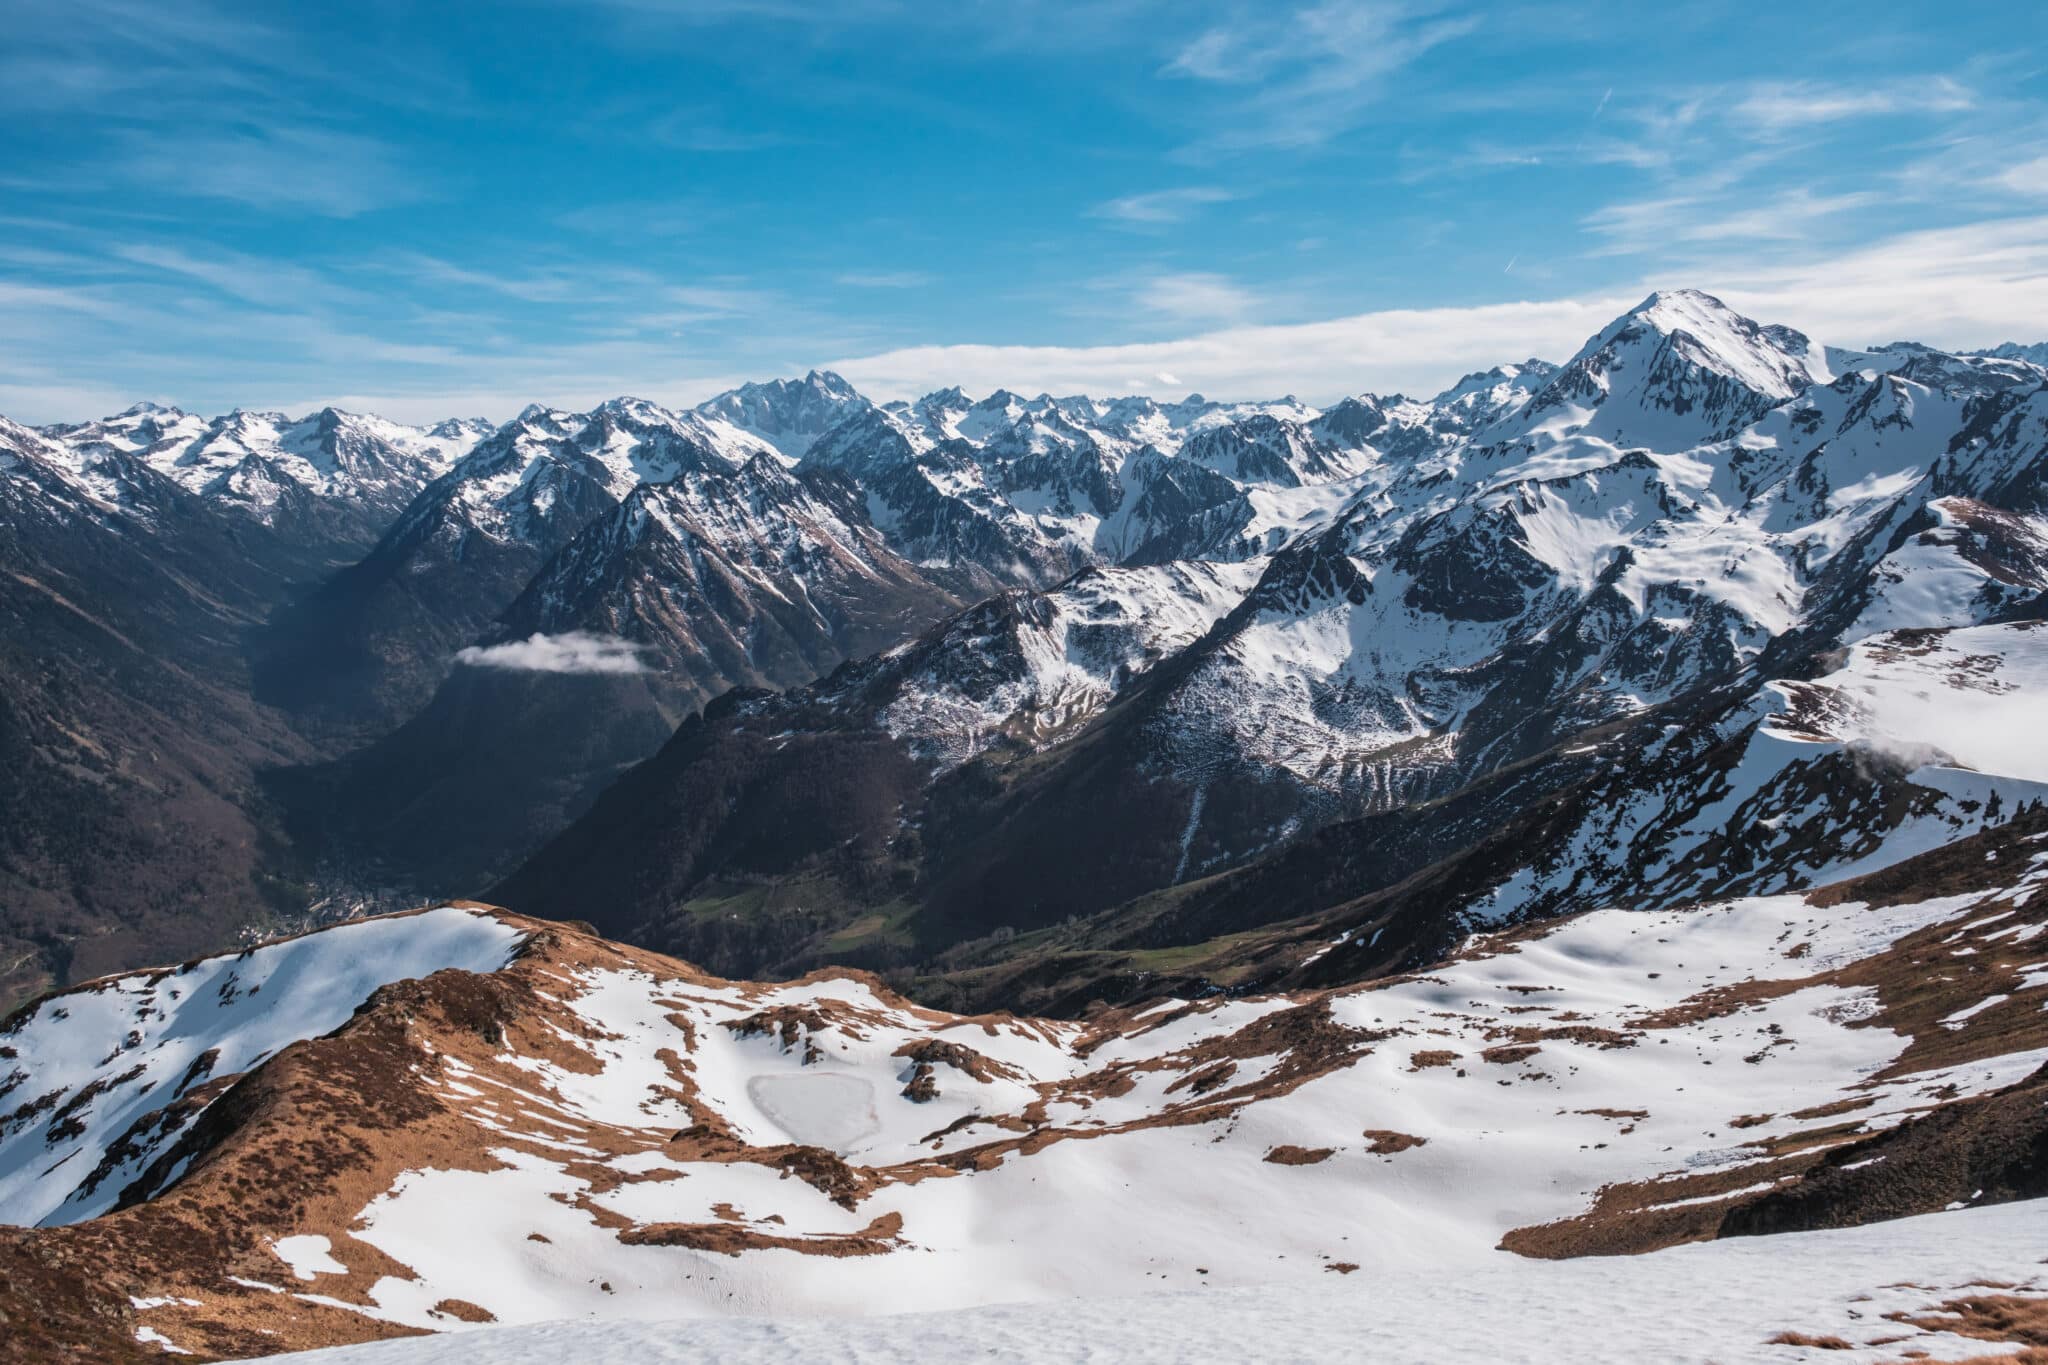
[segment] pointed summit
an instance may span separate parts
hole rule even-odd
[[[1523,395],[1533,392],[1560,369],[1555,364],[1532,357],[1518,364],[1497,365],[1486,370],[1466,374],[1455,384],[1439,393],[1431,400],[1434,405],[1443,406],[1471,399],[1474,395],[1503,396],[1518,389]]]
[[[620,395],[603,402],[598,411],[622,414],[639,415],[664,411],[650,400],[630,395]]]
[[[1759,324],[1733,309],[1711,294],[1687,288],[1654,292],[1619,322],[1647,327],[1669,338],[1691,361],[1724,374],[1773,399],[1783,399],[1809,386],[1816,377],[1806,367],[1813,345],[1804,334],[1788,327]]]
[[[695,412],[708,419],[724,422],[769,443],[790,460],[801,459],[818,437],[851,416],[872,405],[839,375],[830,371],[812,369],[802,378],[749,383],[720,394],[696,407]]]
[[[841,400],[856,399],[860,396],[850,383],[835,371],[815,369],[808,371],[803,382],[806,388]]]
[[[428,429],[428,436],[443,440],[459,440],[466,437],[471,443],[489,435],[497,429],[497,424],[481,417],[458,417],[443,420]]]
[[[1584,435],[1614,443],[1676,449],[1725,436],[1814,384],[1826,371],[1809,338],[1792,328],[1756,323],[1702,290],[1678,289],[1655,292],[1593,337],[1508,422],[1508,437],[1541,429],[1553,436]]]

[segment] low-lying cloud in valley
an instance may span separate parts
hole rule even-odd
[[[536,633],[526,639],[495,645],[466,647],[456,655],[457,663],[502,670],[572,674],[629,674],[649,671],[640,654],[640,646],[621,638],[585,632],[570,632],[557,635]]]

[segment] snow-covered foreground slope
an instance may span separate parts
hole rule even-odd
[[[1848,1362],[1967,1359],[2001,1349],[1944,1328],[1938,1302],[1982,1293],[1981,1284],[2022,1278],[2024,1298],[2048,1297],[2048,1276],[2040,1273],[2042,1207],[2038,1202],[1928,1216],[1872,1227],[1688,1246],[1633,1258],[1532,1262],[1503,1257],[1453,1276],[1418,1267],[1283,1286],[1197,1290],[886,1317],[861,1321],[741,1318],[711,1323],[567,1322],[313,1352],[292,1358],[308,1365],[443,1365],[487,1359],[498,1365],[662,1365],[666,1362],[981,1360],[1188,1362],[1236,1359],[1425,1363],[1529,1361],[1597,1365],[1638,1365],[1649,1361],[1777,1364],[1814,1358],[1814,1339],[1840,1340],[1823,1358]]]
[[[420,915],[368,920],[250,950],[77,987],[9,1018],[0,1055],[0,1098],[14,1107],[0,1119],[0,1221],[22,1224],[74,1222],[110,1210],[153,1155],[170,1147],[228,1079],[241,1074],[292,1043],[332,1031],[383,984],[448,968],[488,972],[503,966],[521,937],[517,930],[478,912],[444,907]]]
[[[142,977],[48,1000],[7,1042],[20,1074],[74,1078],[6,1121],[12,1152],[49,1147],[60,1123],[82,1122],[88,1137],[69,1159],[89,1168],[124,1134],[123,1163],[148,1172],[117,1213],[0,1242],[0,1261],[32,1244],[44,1265],[89,1266],[120,1290],[124,1331],[206,1354],[252,1353],[483,1324],[904,1313],[1037,1301],[1052,1324],[1103,1320],[1072,1300],[1270,1285],[1265,1301],[1328,1300],[1312,1312],[1352,1313],[1423,1279],[1537,1298],[1575,1277],[1526,1260],[1653,1248],[1735,1232],[1826,1226],[2013,1198],[2039,1177],[1999,1134],[2038,1132],[2048,1079],[2048,818],[2035,812],[1861,883],[1649,913],[1610,909],[1473,943],[1430,973],[1326,992],[1160,1004],[1074,1022],[943,1014],[913,1006],[866,978],[824,974],[780,986],[731,982],[558,925],[450,910],[314,935],[278,949],[352,959],[347,936],[457,935],[427,961],[467,968],[382,988],[333,1033],[331,1012],[235,1028],[222,1067],[268,1058],[160,1135],[91,1085],[119,1053]],[[1975,1271],[1970,1228],[2012,1229],[2004,1214],[1916,1235],[1878,1229],[1848,1239],[1837,1298],[1912,1279]],[[1713,1356],[1764,1350],[1756,1330],[1837,1331],[1836,1307],[1790,1316],[1771,1298]],[[136,1047],[202,1030],[224,1006],[218,990],[169,1002]],[[1734,1293],[1776,1253],[1731,1246],[1692,1255]],[[389,973],[367,967],[328,992],[337,1008]],[[2011,1282],[2039,1272],[2001,1250],[1987,1266]],[[1886,1241],[1926,1247],[1871,1278]],[[17,1194],[10,1216],[42,1219],[46,1200]],[[784,1328],[725,1328],[767,1350]],[[186,974],[225,982],[228,960]]]
[[[1973,899],[1822,912],[1788,898],[1655,916],[1606,913],[1427,978],[1307,1003],[1255,999],[1191,1011],[1164,1005],[1104,1034],[1077,1025],[927,1019],[845,979],[771,988],[682,986],[633,969],[584,972],[570,1011],[586,1028],[621,1035],[595,1077],[525,1058],[514,1072],[448,1067],[435,1089],[503,1145],[491,1149],[500,1170],[411,1172],[363,1209],[351,1236],[413,1270],[366,1286],[365,1314],[425,1328],[444,1297],[480,1304],[502,1322],[568,1316],[784,1311],[862,1313],[1137,1290],[1180,1279],[1243,1284],[1321,1273],[1327,1264],[1456,1266],[1487,1259],[1510,1231],[1574,1216],[1606,1185],[1657,1180],[1667,1202],[1773,1183],[1761,1143],[1823,1124],[1791,1114],[1855,1096],[1866,1127],[1896,1122],[1940,1083],[1987,1091],[2019,1079],[2048,1057],[2036,1050],[1866,1085],[1898,1059],[1905,1040],[1889,1029],[1857,1027],[1878,1004],[1871,991],[1823,983],[1751,1006],[1738,1021],[1659,1019],[1715,986],[1799,978],[1870,955],[1913,930],[1963,914]],[[693,1122],[758,1151],[792,1143],[829,1150],[851,1169],[819,1184],[686,1140]],[[678,1078],[655,1055],[682,1042],[679,1014],[695,1038]],[[924,1047],[936,1095],[907,1098]],[[689,1230],[621,1239],[612,1221]],[[763,1252],[720,1265],[721,1242]],[[638,1178],[606,1192],[607,1169]],[[850,1206],[834,1196],[880,1181]]]

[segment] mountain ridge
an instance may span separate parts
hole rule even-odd
[[[260,552],[292,566],[245,618],[228,701],[303,742],[230,803],[257,813],[256,863],[287,902],[298,885],[340,886],[339,905],[472,891],[505,873],[534,895],[551,879],[516,869],[726,688],[799,688],[940,630],[958,654],[895,703],[895,722],[810,700],[738,700],[711,728],[788,706],[827,723],[804,743],[868,827],[825,875],[756,841],[743,874],[634,911],[641,921],[712,925],[684,906],[743,905],[718,952],[789,952],[795,937],[891,971],[1056,917],[1126,916],[1155,893],[1281,856],[1319,831],[1415,810],[1499,809],[1577,789],[1572,748],[1666,710],[1691,725],[1701,696],[1818,676],[1839,643],[1890,630],[1971,627],[2040,611],[2045,372],[2019,358],[1960,356],[1906,343],[1852,353],[1743,317],[1698,290],[1667,290],[1614,320],[1561,366],[1533,360],[1472,372],[1428,400],[1361,394],[1328,406],[937,391],[913,402],[872,403],[830,372],[738,388],[683,412],[622,395],[579,414],[535,404],[487,436],[465,421],[428,430],[436,450],[479,438],[387,517],[368,552],[334,570],[337,541],[298,535],[282,511],[321,506],[311,478],[279,489],[271,525],[231,476],[284,431],[343,476],[353,431],[378,452],[376,422],[325,409],[297,422],[245,411],[207,420],[149,406],[34,438],[39,479],[124,536],[146,535],[167,483],[210,506],[221,566]],[[1101,637],[1148,613],[1201,626],[1099,672],[1087,651],[1058,663],[1044,641]],[[1415,845],[1446,857],[1478,827],[1449,813]],[[860,770],[823,757],[842,741],[876,762],[877,792],[859,794]],[[993,593],[1013,624],[986,636],[967,623]],[[1165,596],[1118,588],[1139,568],[1167,570]],[[1048,868],[1067,890],[1030,892]]]
[[[1503,377],[1473,435],[1418,458],[1366,460],[1320,520],[1257,563],[1259,578],[1198,636],[1059,730],[1030,738],[1051,698],[1018,697],[1015,712],[977,721],[989,736],[964,762],[932,766],[867,710],[818,710],[830,687],[713,712],[586,820],[610,841],[569,834],[491,894],[524,910],[544,910],[594,886],[611,886],[609,931],[666,943],[730,970],[803,969],[839,953],[866,967],[901,966],[1004,931],[1030,936],[1071,915],[1115,914],[1168,887],[1275,855],[1319,829],[1414,809],[1442,811],[1441,834],[1408,833],[1429,858],[1378,866],[1397,881],[1477,836],[1452,797],[1511,770],[1524,800],[1559,800],[1586,780],[1568,750],[1664,711],[1681,730],[1722,712],[1753,728],[1770,682],[1824,674],[1829,651],[1889,629],[1956,629],[2041,614],[2048,582],[2042,573],[2043,380],[1984,361],[1917,353],[1822,381],[1807,338],[1740,318],[1703,293],[1657,294],[1591,339],[1569,366]],[[779,801],[775,763],[756,769],[753,736],[786,732],[891,758],[881,822],[862,829],[857,860],[796,852],[696,890],[667,871],[638,868],[630,845],[660,837],[663,780],[695,791],[687,763],[741,764],[756,800]],[[785,883],[808,916],[760,910],[758,941],[696,907],[782,897]],[[1646,450],[1619,439],[1648,421],[1679,444]],[[1293,466],[1239,462],[1234,472],[1297,485]],[[1307,430],[1261,412],[1240,420],[1254,435]],[[1635,774],[1656,747],[1619,746],[1612,760]],[[807,759],[857,787],[859,766]],[[833,788],[848,811],[872,808],[853,789]],[[847,925],[880,921],[884,928],[849,940]],[[917,448],[898,427],[897,457]]]

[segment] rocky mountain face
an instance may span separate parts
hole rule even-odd
[[[215,949],[228,925],[262,918],[292,894],[261,876],[261,848],[274,827],[255,795],[260,769],[310,758],[311,747],[250,699],[240,638],[274,609],[293,576],[308,569],[300,545],[222,511],[122,450],[79,455],[35,432],[0,419],[0,998],[12,1000],[46,985],[124,967],[149,956]]]
[[[1271,856],[1335,905],[1398,883],[1514,824],[1527,862],[1530,819],[1550,820],[1577,882],[1475,886],[1406,948],[1439,947],[1468,914],[1494,920],[1580,909],[1619,893],[1660,904],[1697,886],[1642,882],[1642,864],[1670,831],[1714,806],[1700,761],[1734,763],[1763,732],[1779,689],[1840,669],[1843,649],[1890,631],[1964,629],[2043,615],[2044,375],[2024,365],[1917,351],[1839,374],[1805,336],[1742,318],[1704,294],[1659,294],[1591,339],[1568,364],[1473,376],[1439,401],[1470,416],[1463,429],[1398,418],[1399,432],[1458,430],[1397,461],[1372,445],[1410,404],[1353,402],[1336,423],[1259,411],[1192,431],[1173,456],[1139,455],[1229,481],[1235,497],[1275,521],[1276,497],[1323,489],[1321,508],[1267,555],[1240,537],[1224,558],[1258,574],[1195,635],[1059,726],[1056,684],[1044,680],[994,698],[963,745],[946,706],[887,708],[833,684],[711,710],[494,894],[523,911],[555,913],[585,887],[611,888],[603,927],[738,972],[840,959],[890,968],[980,946],[990,961],[1016,954],[1015,938],[1102,921],[1105,943],[1195,943],[1304,906],[1283,900],[1259,910],[1202,880]],[[790,785],[767,739],[795,747],[841,820],[830,843],[754,841],[741,858],[668,857],[652,872],[632,855],[720,793],[778,811]],[[1904,820],[1896,792],[1859,756],[1807,773],[1803,799],[1835,802],[1800,859],[1739,860],[1740,886],[1773,890],[1850,860]],[[908,416],[876,409],[865,446],[931,462],[946,445],[917,446]],[[1627,835],[1609,828],[1597,873],[1586,827],[1564,825],[1559,806],[1611,813],[1653,803]],[[1037,432],[1071,416],[1006,400],[1001,421]],[[948,400],[935,410],[963,434],[998,419]],[[1214,894],[1228,906],[1180,922],[1161,905]],[[821,448],[858,478],[847,429]],[[959,672],[980,665],[979,632],[968,630]],[[1317,438],[1317,421],[1353,434],[1350,448]],[[976,496],[1000,485],[984,456]],[[1321,849],[1331,868],[1298,865]],[[918,648],[947,649],[944,629]]]
[[[912,643],[840,669],[814,685],[782,693],[734,692],[685,722],[657,754],[606,791],[587,815],[494,893],[511,902],[553,903],[569,876],[587,876],[605,933],[683,944],[699,959],[722,964],[787,961],[816,936],[835,936],[842,951],[899,956],[924,932],[903,922],[923,888],[925,847],[947,835],[925,813],[936,795],[959,787],[971,797],[986,796],[988,769],[1035,754],[1086,728],[1122,690],[1211,629],[1256,579],[1256,565],[1191,563],[1156,567],[1086,570],[1047,593],[1004,593],[942,623]],[[658,863],[637,853],[652,838],[665,850]],[[847,920],[848,901],[874,910]]]
[[[242,411],[209,421],[145,404],[111,419],[38,431],[8,426],[0,532],[19,571],[8,595],[10,732],[23,760],[9,768],[11,820],[0,861],[20,887],[1,900],[8,992],[128,963],[174,910],[191,923],[155,938],[195,952],[315,899],[306,879],[409,889],[430,878],[484,880],[558,829],[595,787],[658,746],[687,711],[734,683],[805,683],[843,658],[892,644],[959,604],[876,538],[851,491],[827,475],[792,476],[772,446],[717,418],[622,398],[581,415],[534,408],[496,432],[459,421],[422,431],[330,410],[299,421]],[[596,633],[622,671],[501,644]],[[132,878],[127,930],[110,935],[101,874]],[[397,867],[362,832],[406,831]],[[489,776],[490,801],[462,797],[461,775]],[[544,583],[542,567],[594,530]]]
[[[476,639],[511,604],[551,555],[567,547],[583,529],[618,507],[642,483],[664,481],[703,467],[725,468],[769,448],[732,427],[635,399],[618,399],[583,415],[532,406],[423,488],[364,558],[337,574],[283,613],[260,646],[259,684],[265,699],[303,716],[309,725],[360,735],[385,731],[417,712],[445,676],[456,652]]]
[[[303,846],[342,849],[429,886],[480,886],[500,877],[577,815],[621,771],[657,750],[684,718],[731,688],[802,686],[841,663],[898,643],[958,606],[957,600],[892,550],[867,521],[858,496],[844,481],[824,472],[793,473],[771,453],[756,451],[740,463],[710,453],[662,481],[641,483],[546,560],[494,623],[455,656],[455,665],[418,714],[388,735],[329,766],[280,779]]]
[[[821,435],[872,405],[837,374],[813,370],[800,380],[788,379],[746,384],[701,403],[694,411],[711,420],[726,423],[769,444],[788,461],[800,460]]]
[[[1330,406],[939,391],[912,402],[871,403],[833,374],[741,387],[686,412],[621,398],[580,414],[535,406],[484,437],[462,422],[420,432],[328,411],[299,422],[241,412],[210,422],[162,409],[29,434],[35,465],[150,555],[170,498],[207,532],[208,573],[266,577],[222,596],[238,623],[199,675],[226,694],[217,723],[278,740],[247,785],[214,785],[249,822],[247,877],[371,883],[398,896],[496,890],[515,910],[561,915],[602,887],[600,928],[740,974],[845,961],[907,975],[963,1005],[1143,997],[1163,978],[1128,955],[1173,948],[1179,990],[1296,971],[1289,943],[1382,914],[1373,955],[1329,954],[1320,970],[1386,970],[1441,948],[1469,926],[1579,910],[1621,893],[1657,905],[1700,889],[1673,869],[1732,862],[1731,891],[1787,889],[1921,830],[1978,828],[1987,797],[1955,793],[1858,733],[1740,809],[1796,811],[1818,830],[1766,854],[1722,823],[1712,774],[1771,767],[1784,698],[1860,664],[1863,642],[1930,631],[2017,630],[2043,614],[2048,375],[2018,354],[1960,356],[1909,343],[1849,352],[1741,316],[1698,291],[1669,291],[1616,319],[1560,366],[1533,359],[1472,374],[1430,399],[1360,394]],[[331,534],[339,506],[373,542],[337,571]]]
[[[414,495],[495,429],[481,419],[454,419],[423,429],[329,408],[295,421],[279,413],[234,412],[210,420],[146,402],[108,419],[42,428],[40,434],[64,448],[74,460],[127,454],[201,498],[297,540],[317,545],[336,560],[357,558],[406,507]]]
[[[1248,558],[1268,551],[1340,498],[1338,487],[1376,464],[1381,452],[1356,430],[1368,425],[1344,412],[1321,432],[1307,429],[1319,414],[1291,399],[1269,404],[1221,405],[1198,397],[1165,406],[1150,399],[1026,398],[1001,391],[975,402],[956,389],[869,410],[821,437],[805,456],[805,466],[842,472],[866,493],[876,525],[904,554],[922,563],[941,565],[969,589],[1044,588],[1088,565]],[[1410,429],[1381,420],[1390,432]]]
[[[2039,342],[2028,344],[2005,342],[1991,348],[1968,353],[1972,355],[2023,362],[2048,369],[2048,343]]]
[[[337,764],[281,777],[275,787],[304,843],[443,890],[477,886],[512,867],[625,766],[650,754],[681,717],[731,687],[790,687],[913,635],[945,612],[1013,583],[1050,585],[1089,565],[1255,558],[1346,496],[1381,462],[1373,432],[1430,442],[1428,404],[1353,402],[1327,419],[1291,400],[1261,407],[993,395],[978,402],[948,390],[911,404],[872,406],[832,375],[742,388],[680,415],[626,399],[586,415],[529,412],[427,491],[372,554],[284,616],[258,678],[306,724],[384,733]],[[1447,431],[1517,391],[1506,373],[1458,392]],[[560,636],[612,641],[611,663],[560,665]],[[490,773],[489,796],[448,799],[468,776]]]

